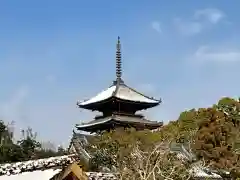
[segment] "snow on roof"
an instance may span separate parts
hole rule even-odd
[[[66,156],[61,156],[42,159],[26,161],[24,162],[11,163],[1,164],[0,167],[0,180],[48,180],[50,179],[62,171],[62,167],[69,164],[73,163],[75,155],[70,155]],[[115,180],[117,179],[115,175],[116,174],[111,173],[91,172],[86,172],[86,176],[87,175],[89,180]]]
[[[218,174],[215,173],[210,170],[208,170],[204,167],[198,166],[199,165],[192,167],[190,171],[190,173],[192,173],[194,177],[198,177],[211,178],[218,179],[222,179],[222,177]]]
[[[95,120],[85,124],[77,124],[76,127],[79,128],[89,127],[101,124],[103,124],[112,120],[112,118],[104,118],[106,119],[101,119],[97,121],[98,120]]]
[[[118,90],[116,94],[116,97],[121,99],[134,101],[138,102],[153,103],[159,103],[159,101],[157,100],[152,99],[154,98],[149,98],[136,91],[132,89],[127,86],[120,86],[119,85]]]
[[[76,127],[79,130],[83,128],[85,128],[95,126],[97,125],[106,123],[110,121],[114,121],[130,123],[141,123],[147,125],[156,125],[161,126],[163,122],[151,121],[144,118],[139,118],[134,116],[130,117],[132,116],[117,115],[113,115],[111,116],[105,117],[100,119],[94,120],[84,124],[77,124]]]
[[[38,170],[30,172],[24,172],[19,174],[11,175],[6,175],[0,176],[0,180],[34,180],[32,179],[37,180],[48,180],[61,171],[61,169],[48,169],[46,170]]]
[[[109,173],[93,172],[86,172],[87,177],[88,175],[89,180],[116,180],[118,179],[116,175],[117,174]]]
[[[96,95],[96,96],[86,101],[80,102],[79,105],[85,105],[97,102],[104,100],[105,100],[111,97],[116,89],[116,88],[115,84],[114,86],[112,86]]]
[[[212,171],[214,170],[209,169],[206,167],[202,166],[201,161],[195,159],[195,155],[187,150],[184,144],[173,142],[171,142],[170,145],[170,150],[172,153],[176,153],[178,159],[182,161],[182,162],[186,162],[187,161],[192,162],[191,167],[189,171],[195,178],[205,178],[218,179],[222,179],[222,177],[218,174]]]
[[[119,85],[114,85],[105,90],[98,94],[94,97],[88,100],[84,101],[78,103],[79,106],[82,106],[98,102],[105,100],[113,96],[123,100],[127,100],[136,102],[151,103],[159,103],[159,100],[156,100],[152,98],[147,97],[131,88],[123,84]]]
[[[25,174],[24,172],[27,172],[41,170],[45,170],[53,168],[61,167],[65,165],[67,165],[73,162],[74,160],[75,155],[64,155],[66,156],[61,156],[46,158],[42,159],[32,160],[14,163],[10,163],[2,164],[0,166],[0,177],[2,177],[6,175]],[[48,172],[52,172],[50,171],[45,171]]]

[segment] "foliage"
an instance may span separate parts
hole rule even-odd
[[[96,169],[106,166],[112,170],[114,166],[117,171],[123,172],[124,168],[131,169],[129,166],[136,168],[139,163],[136,163],[131,156],[138,146],[139,151],[151,153],[157,145],[165,140],[170,141],[174,141],[181,142],[178,140],[183,140],[189,144],[190,144],[189,150],[195,153],[198,159],[204,161],[206,165],[219,170],[226,170],[231,172],[234,177],[239,177],[240,167],[240,133],[239,135],[240,127],[240,104],[239,100],[228,98],[221,98],[219,102],[211,107],[207,108],[191,109],[192,110],[182,112],[176,121],[171,121],[166,125],[162,127],[159,131],[153,132],[147,130],[145,131],[136,131],[132,129],[128,130],[118,129],[110,132],[106,132],[98,136],[94,141],[95,146],[89,148],[93,153],[93,160]],[[166,162],[163,163],[167,166]]]
[[[135,179],[146,180],[179,179],[187,179],[191,176],[187,172],[187,165],[180,163],[177,159],[175,154],[170,153],[169,148],[169,142],[162,138],[162,133],[158,132],[152,132],[148,130],[142,131],[137,131],[133,129],[123,129],[119,128],[110,132],[105,132],[98,136],[90,143],[95,145],[88,148],[92,153],[93,156],[92,161],[92,165],[93,170],[97,170],[102,171],[104,166],[113,171],[113,170],[119,173],[122,179],[126,179],[133,180]]]
[[[154,133],[150,131],[137,131],[134,129],[127,129],[119,128],[109,132],[105,132],[100,135],[93,138],[91,143],[89,144],[94,144],[94,146],[90,146],[89,145],[88,150],[94,154],[94,158],[92,160],[93,164],[97,165],[99,167],[104,166],[108,166],[106,167],[111,168],[113,166],[121,166],[127,163],[129,160],[128,158],[134,147],[137,145],[139,146],[141,150],[145,150],[146,151],[151,148],[154,144],[159,142],[160,140],[160,136],[158,133]]]
[[[187,180],[191,178],[192,177],[189,171],[190,165],[186,162],[182,162],[177,158],[176,154],[170,152],[169,149],[165,149],[166,144],[163,141],[162,143],[158,145],[153,149],[150,151],[145,152],[141,150],[140,150],[138,146],[135,147],[129,156],[130,160],[126,165],[124,168],[120,169],[120,175],[121,179],[134,180],[166,180],[164,179],[174,180],[178,179],[179,180]]]
[[[8,127],[7,127],[1,119],[0,121],[0,145],[12,143],[12,140],[13,136],[12,131],[11,133]]]
[[[178,140],[182,138],[186,141],[191,142],[191,147],[196,154],[199,159],[204,159],[210,166],[231,171],[239,171],[239,167],[240,141],[240,104],[239,100],[237,100],[230,98],[221,98],[219,102],[211,107],[207,108],[192,109],[181,113],[177,121],[173,121],[161,129],[163,134],[174,134],[169,138]]]
[[[0,121],[0,163],[8,163],[22,161],[33,159],[45,158],[55,156],[66,154],[65,150],[63,148],[59,148],[58,151],[56,151],[48,149],[44,149],[41,147],[41,143],[37,140],[37,134],[33,132],[31,128],[27,128],[27,129],[22,131],[22,138],[16,142],[14,142],[13,137],[13,132],[11,132],[6,124],[2,121]]]
[[[240,132],[240,104],[239,100],[228,98],[222,98],[219,102],[211,107],[207,108],[201,108],[196,110],[192,110],[184,112],[180,115],[177,121],[179,127],[178,132],[179,136],[184,137],[185,141],[192,139],[191,143],[192,148],[196,154],[199,159],[204,159],[208,165],[214,168],[218,169],[222,169],[233,172],[234,174],[238,174],[240,165],[238,161],[239,159],[240,137],[239,130]]]
[[[237,153],[238,146],[240,141],[239,135],[240,127],[240,120],[239,116],[240,110],[240,102],[233,99],[227,98],[223,98],[215,105],[211,108],[205,109],[201,112],[201,116],[202,120],[199,125],[199,128],[196,137],[196,142],[194,145],[197,154],[200,158],[204,158],[210,165],[216,168],[224,169],[233,172],[234,174],[238,174],[240,169],[239,156]]]
[[[22,148],[25,159],[29,159],[33,158],[35,154],[34,154],[36,149],[41,147],[41,145],[36,139],[37,134],[33,132],[31,128],[27,128],[27,130],[22,130],[22,136],[23,136],[21,140],[18,141],[18,143],[20,146]]]
[[[123,179],[157,180],[155,179],[189,179],[187,171],[189,164],[179,164],[174,154],[170,153],[169,148],[169,142],[175,141],[189,144],[189,150],[195,153],[198,159],[206,163],[206,165],[219,170],[229,170],[234,178],[240,177],[240,101],[230,98],[221,98],[218,103],[208,108],[191,109],[191,110],[182,112],[176,121],[171,121],[159,130],[154,132],[149,130],[139,131],[132,129],[116,129],[110,132],[103,132],[89,141],[91,141],[88,150],[92,154],[91,163],[93,170],[102,170],[104,166],[119,173]],[[57,152],[49,149],[44,149],[37,139],[35,134],[30,127],[22,132],[22,137],[19,141],[14,142],[13,137],[13,133],[3,121],[0,121],[0,163],[11,162],[61,155],[68,153],[60,146]]]

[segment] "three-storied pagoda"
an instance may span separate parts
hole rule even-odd
[[[144,118],[144,116],[140,114],[136,114],[136,112],[142,110],[154,107],[161,103],[161,99],[159,100],[146,96],[130,87],[125,84],[122,78],[122,72],[121,65],[122,67],[121,56],[121,49],[120,38],[118,38],[116,49],[116,79],[110,87],[104,91],[98,94],[94,97],[85,101],[79,102],[77,104],[79,108],[83,108],[89,110],[102,112],[102,115],[96,116],[94,120],[84,124],[76,125],[76,129],[93,133],[104,130],[109,130],[118,127],[133,127],[138,130],[149,129],[154,129],[158,128],[162,126],[162,122],[151,121]]]

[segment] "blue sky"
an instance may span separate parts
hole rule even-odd
[[[130,1],[124,0],[120,1],[74,0],[70,1],[52,0],[33,1],[29,0],[2,0],[0,4],[0,80],[1,84],[0,95],[0,118],[6,121],[15,121],[15,129],[18,133],[21,128],[32,127],[39,135],[42,140],[50,140],[57,144],[67,145],[71,135],[73,126],[77,123],[93,119],[94,113],[76,108],[76,101],[88,98],[109,86],[115,78],[115,45],[118,34],[121,38],[123,58],[123,76],[126,83],[148,95],[163,99],[163,104],[145,113],[150,119],[167,121],[176,119],[181,111],[195,107],[206,107],[214,103],[223,96],[238,97],[240,89],[237,79],[240,75],[239,69],[240,61],[240,33],[239,13],[240,1],[234,0],[230,3],[223,0],[181,1],[173,0],[169,1],[153,0]]]

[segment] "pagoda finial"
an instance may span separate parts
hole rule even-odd
[[[116,78],[118,79],[116,79],[119,83],[121,80],[122,73],[121,64],[122,66],[121,57],[121,49],[120,38],[118,35],[118,39],[116,47]]]

